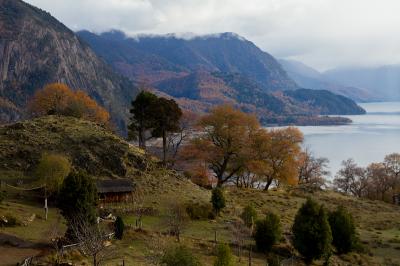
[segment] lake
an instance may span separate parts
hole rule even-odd
[[[345,116],[353,120],[352,124],[340,126],[311,126],[299,127],[305,137],[304,146],[309,148],[316,157],[325,157],[329,159],[329,169],[333,177],[341,167],[341,162],[346,159],[352,158],[361,166],[366,166],[370,163],[383,161],[385,155],[395,152],[400,152],[400,102],[381,102],[377,103],[364,103],[360,104],[368,113],[364,115]]]

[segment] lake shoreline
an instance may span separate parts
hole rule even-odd
[[[400,102],[375,102],[371,103],[361,103],[360,105],[367,110],[367,114],[363,115],[359,115],[343,116],[353,121],[352,123],[344,125],[303,126],[298,126],[305,136],[304,147],[308,148],[313,152],[315,156],[328,158],[330,161],[329,165],[332,179],[340,168],[341,161],[352,158],[360,165],[364,167],[373,162],[379,162],[383,161],[385,155],[395,152],[400,152]]]

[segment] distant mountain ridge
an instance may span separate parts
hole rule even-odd
[[[322,73],[298,61],[290,60],[286,60],[280,59],[279,62],[286,71],[291,78],[300,86],[304,88],[310,88],[320,90],[327,90],[337,94],[345,96],[355,101],[360,102],[364,102],[381,100],[380,96],[374,92],[363,89],[355,85],[352,86],[348,85],[347,86],[327,77]]]
[[[145,83],[163,95],[168,95],[174,98],[185,108],[199,112],[206,111],[216,104],[229,103],[237,106],[246,111],[257,113],[264,122],[288,121],[284,116],[313,116],[326,113],[321,110],[336,111],[329,114],[337,113],[356,114],[364,113],[363,109],[359,107],[352,101],[346,101],[348,108],[340,110],[344,105],[340,104],[335,108],[328,108],[323,100],[315,101],[315,97],[306,102],[303,98],[312,95],[314,91],[302,90],[295,94],[286,94],[282,92],[299,90],[300,88],[288,75],[275,58],[257,47],[251,42],[233,33],[228,33],[182,38],[171,34],[158,36],[138,36],[130,38],[120,31],[113,31],[100,34],[96,34],[86,31],[82,31],[77,33],[84,41],[88,42],[91,47],[120,73],[139,83]],[[338,96],[330,93],[331,97],[326,98],[330,100]],[[343,98],[338,97],[335,103],[341,102]]]
[[[325,78],[335,82],[349,86],[356,86],[365,90],[373,94],[379,95],[384,101],[400,101],[400,65],[384,65],[386,66],[372,67],[353,67],[332,69],[323,73]]]
[[[87,44],[83,42],[70,30],[48,13],[40,9],[19,0],[0,0],[0,106],[0,117],[4,122],[11,121],[21,118],[24,114],[24,109],[29,99],[36,90],[51,82],[64,82],[74,89],[80,89],[84,90],[110,111],[114,122],[120,129],[124,131],[130,100],[136,96],[137,90],[129,80],[116,73],[102,60],[95,54]]]

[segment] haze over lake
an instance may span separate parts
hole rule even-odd
[[[311,149],[314,155],[321,157],[325,157],[330,160],[329,165],[332,178],[340,168],[341,161],[352,157],[360,166],[366,166],[372,162],[379,162],[383,160],[385,155],[395,152],[400,152],[400,102],[380,102],[378,103],[369,103],[359,104],[367,111],[367,115],[345,116],[353,120],[353,124],[341,126],[316,126],[298,127],[305,134],[305,146]]]

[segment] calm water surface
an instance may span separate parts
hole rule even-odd
[[[340,168],[341,161],[352,157],[360,166],[366,166],[372,162],[378,162],[383,160],[385,155],[395,152],[400,152],[400,102],[381,102],[379,103],[371,103],[359,104],[367,111],[367,115],[346,116],[352,120],[353,124],[342,126],[316,126],[298,127],[305,134],[305,147],[308,147],[317,157],[327,157],[330,161],[329,165],[332,177]]]

